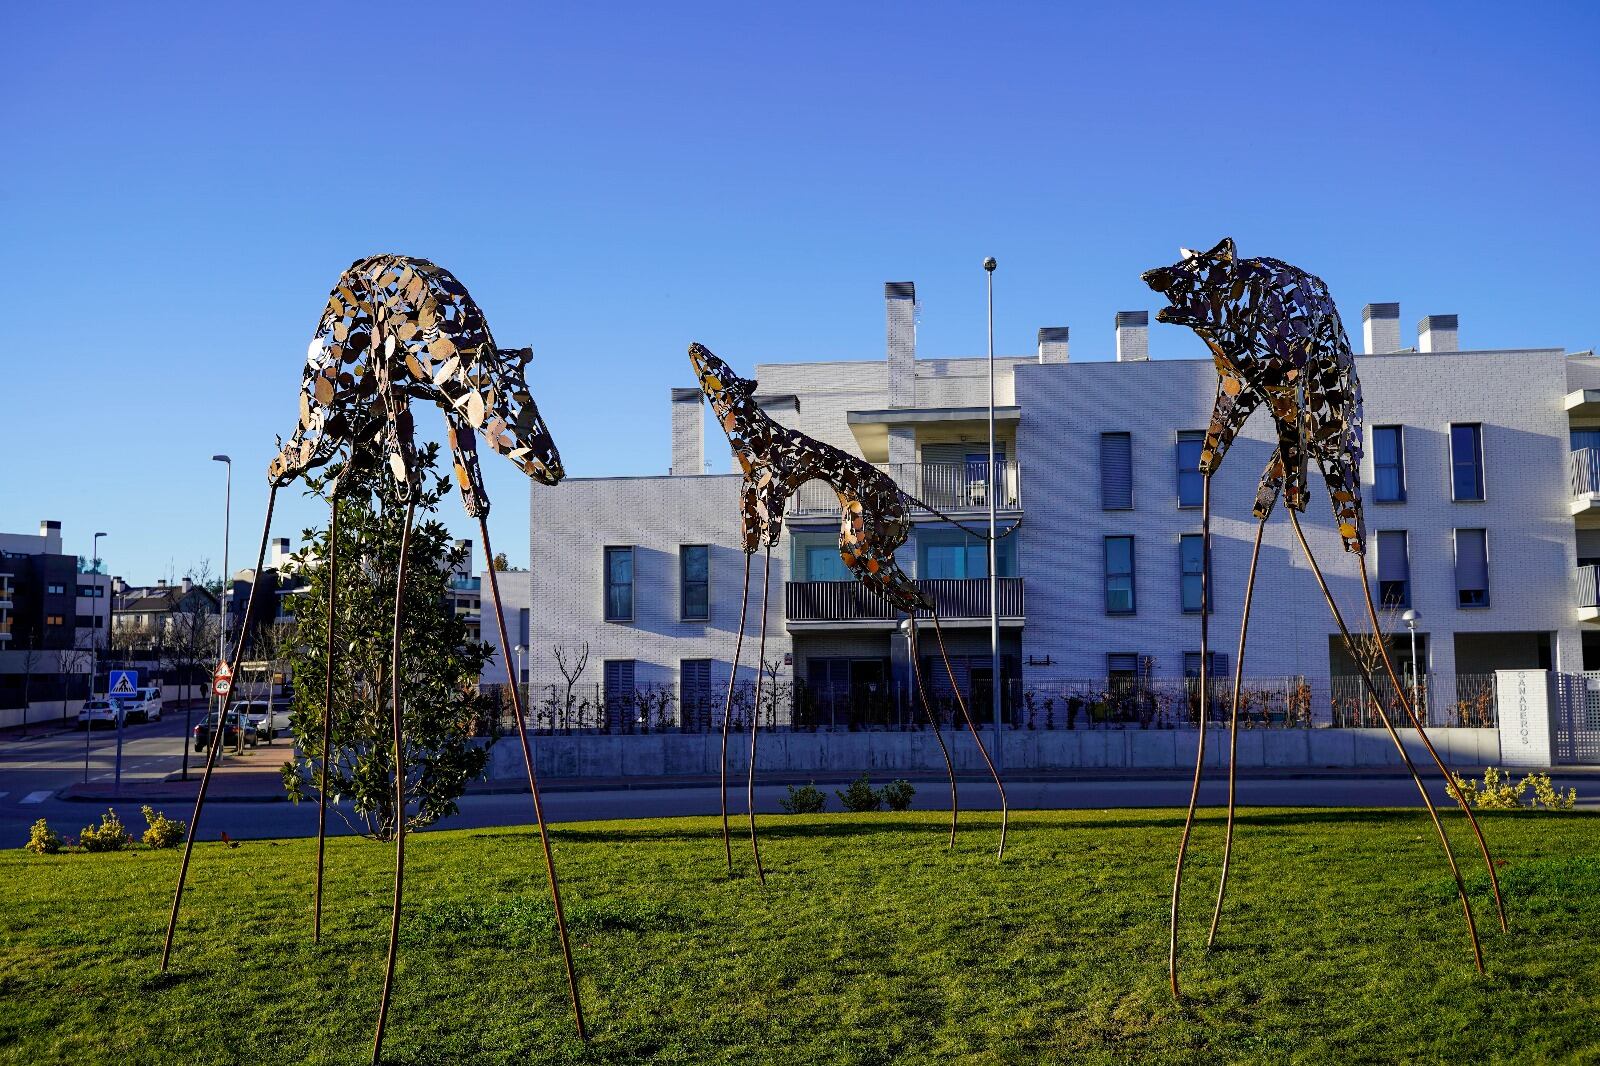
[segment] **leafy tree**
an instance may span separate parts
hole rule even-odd
[[[290,797],[298,801],[321,788],[332,800],[349,799],[357,822],[346,817],[353,829],[379,841],[393,838],[396,824],[391,727],[391,655],[396,577],[405,511],[385,465],[348,474],[339,516],[332,729],[329,766],[320,766],[324,711],[329,539],[327,530],[305,530],[305,590],[290,597],[289,608],[298,620],[297,640],[286,650],[296,680],[293,706],[298,751],[282,772]],[[447,597],[452,572],[466,560],[442,523],[429,518],[448,490],[448,481],[434,474],[438,446],[428,445],[419,455],[422,476],[416,489],[418,519],[410,537],[400,639],[400,689],[406,776],[406,829],[422,828],[454,813],[468,782],[482,775],[488,760],[487,750],[471,739],[492,703],[478,692],[478,678],[492,646],[471,639],[464,620],[453,613]],[[312,491],[322,493],[327,478],[312,482]]]

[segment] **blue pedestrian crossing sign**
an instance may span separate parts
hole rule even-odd
[[[109,674],[108,697],[113,699],[120,698],[135,698],[138,694],[138,672],[134,670],[111,670]]]

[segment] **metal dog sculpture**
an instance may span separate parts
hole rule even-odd
[[[475,434],[537,481],[554,486],[564,475],[560,458],[523,378],[532,351],[497,349],[483,315],[462,284],[447,271],[423,259],[382,254],[358,260],[338,279],[310,346],[302,381],[299,424],[268,467],[269,496],[257,567],[260,572],[278,489],[341,457],[340,472],[330,480],[330,546],[336,546],[342,476],[351,469],[385,463],[407,505],[397,570],[392,663],[392,735],[397,813],[395,886],[386,969],[373,1047],[373,1062],[378,1062],[393,982],[403,889],[406,802],[399,671],[401,604],[419,473],[410,405],[416,399],[442,408],[466,514],[479,519],[501,647],[509,648],[487,524],[490,501],[482,483]],[[578,1034],[586,1035],[566,924],[518,686],[512,684],[513,704],[541,840]],[[213,736],[188,833],[160,968],[167,969],[192,848],[223,731]],[[330,745],[337,551],[329,550],[327,660],[322,729],[322,766],[327,767]],[[313,935],[319,941],[326,810],[324,790],[320,787]],[[236,674],[245,639],[243,625],[231,664]],[[249,619],[259,582],[253,583],[244,618]],[[224,696],[218,713],[225,716],[232,693]]]
[[[1222,872],[1206,947],[1214,944],[1226,886],[1234,824],[1237,727],[1250,606],[1264,528],[1279,495],[1283,495],[1292,526],[1347,646],[1354,642],[1313,555],[1296,516],[1307,504],[1306,467],[1313,458],[1323,472],[1344,549],[1357,556],[1368,616],[1379,641],[1384,665],[1406,715],[1472,826],[1489,873],[1502,931],[1507,927],[1494,865],[1473,813],[1434,748],[1396,673],[1383,642],[1365,561],[1366,534],[1360,492],[1359,468],[1362,453],[1360,388],[1354,357],[1329,289],[1322,280],[1274,258],[1238,259],[1232,239],[1225,239],[1207,253],[1184,251],[1178,263],[1146,272],[1141,279],[1171,302],[1157,313],[1158,321],[1191,327],[1212,351],[1219,374],[1217,394],[1201,457],[1203,550],[1201,630],[1200,727],[1196,768],[1172,888],[1169,949],[1169,983],[1178,998],[1177,921],[1184,857],[1194,819],[1204,758],[1209,679],[1208,639],[1211,478],[1251,413],[1264,403],[1275,424],[1278,444],[1259,482],[1253,513],[1258,520],[1245,594],[1232,689],[1227,822]],[[1358,661],[1363,681],[1425,802],[1456,883],[1478,971],[1484,968],[1472,910],[1449,842],[1417,770],[1388,717],[1369,670]]]
[[[982,536],[906,493],[884,473],[862,459],[774,422],[754,400],[756,381],[741,378],[707,348],[695,342],[688,351],[701,388],[725,432],[743,473],[740,503],[745,564],[739,628],[723,717],[722,820],[726,859],[731,873],[732,863],[727,813],[726,760],[729,714],[744,632],[751,556],[765,547],[765,569],[758,664],[764,661],[771,550],[780,538],[787,501],[806,482],[819,479],[834,488],[841,504],[840,557],[862,585],[911,617],[911,659],[919,695],[943,754],[951,787],[951,846],[955,836],[957,809],[955,774],[937,719],[923,688],[916,636],[918,614],[930,615],[958,705],[1000,793],[1002,818],[999,854],[1003,857],[1008,813],[1003,785],[961,694],[944,645],[935,600],[901,569],[894,556],[911,534],[910,503],[916,503],[974,535]],[[756,830],[754,787],[757,715],[752,714],[747,799],[753,855],[759,878],[765,883]],[[755,703],[759,709],[761,680],[759,669]]]

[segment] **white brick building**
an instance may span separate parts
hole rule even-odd
[[[1455,315],[1423,319],[1416,348],[1401,350],[1396,304],[1370,304],[1364,316],[1365,487],[1371,578],[1390,598],[1416,610],[1422,668],[1439,676],[1481,674],[1503,667],[1600,668],[1594,572],[1600,541],[1600,360],[1555,349],[1459,351]],[[1042,328],[1037,357],[997,359],[1000,521],[1025,520],[1000,551],[1003,671],[1009,680],[1103,679],[1125,669],[1176,680],[1197,665],[1199,617],[1194,608],[1200,517],[1190,435],[1206,429],[1216,382],[1210,361],[1157,359],[1165,326],[1150,335],[1144,311],[1117,315],[1114,361],[1071,362],[1065,327]],[[528,674],[536,685],[558,679],[552,649],[590,647],[589,688],[671,685],[720,697],[733,651],[744,557],[738,548],[737,475],[704,475],[704,428],[698,390],[673,389],[672,477],[577,479],[533,490]],[[759,381],[758,399],[774,419],[885,466],[911,493],[977,526],[987,514],[986,360],[915,358],[914,293],[909,282],[886,285],[887,359],[748,366],[736,350],[717,353]],[[766,659],[812,692],[899,695],[908,676],[905,638],[888,612],[856,594],[836,556],[837,500],[814,482],[791,501],[784,543],[773,552]],[[1281,506],[1266,529],[1245,675],[1305,678],[1315,687],[1352,672]],[[989,677],[985,550],[938,517],[922,511],[900,561],[918,579],[934,582],[963,686]],[[1256,481],[1272,449],[1268,419],[1252,418],[1214,481],[1211,648],[1231,663],[1255,521],[1250,513]],[[1354,557],[1340,551],[1320,475],[1314,472],[1305,528],[1351,625],[1365,622]],[[743,665],[753,679],[760,619],[762,558],[755,557]]]

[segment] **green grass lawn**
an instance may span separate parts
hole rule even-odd
[[[1460,913],[1428,822],[1422,812],[1251,810],[1240,819],[1229,908],[1216,951],[1202,951],[1220,857],[1221,818],[1202,819],[1194,845],[1182,932],[1186,1004],[1173,1005],[1165,979],[1167,896],[1182,812],[1026,812],[1014,817],[1005,861],[994,861],[997,815],[966,814],[955,854],[945,852],[940,814],[766,818],[767,888],[749,872],[747,839],[736,839],[739,876],[727,878],[714,819],[589,823],[555,832],[591,1033],[587,1047],[574,1038],[535,832],[520,830],[428,832],[409,841],[406,920],[386,1050],[396,1062],[757,1063],[1046,1062],[1600,1062],[1600,819],[1580,814],[1481,816],[1501,869],[1512,932],[1498,933],[1481,866],[1459,813],[1448,821],[1474,893],[1489,974],[1474,973]],[[361,839],[330,841],[323,944],[310,943],[311,840],[198,847],[170,977],[155,974],[178,853],[33,856],[19,850],[0,853],[0,1062],[362,1063],[367,1060],[383,969],[393,850]]]

